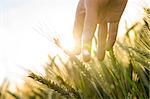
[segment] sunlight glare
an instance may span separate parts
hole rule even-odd
[[[72,33],[73,22],[74,22],[75,11],[78,0],[72,0],[68,1],[64,0],[47,0],[47,2],[43,2],[40,0],[36,0],[36,2],[31,1],[29,0],[25,3],[17,3],[20,0],[16,0],[16,5],[14,1],[13,1],[15,5],[11,4],[12,3],[8,2],[12,0],[6,0],[7,2],[3,4],[1,1],[0,5],[4,5],[0,7],[0,59],[0,84],[4,78],[10,78],[13,84],[17,80],[14,80],[19,78],[15,77],[21,74],[24,75],[24,71],[19,69],[23,67],[27,69],[34,71],[43,72],[43,66],[47,61],[47,55],[49,54],[53,56],[58,55],[61,53],[52,43],[53,42],[49,43],[45,37],[45,34],[47,38],[47,33],[50,33],[50,39],[58,35],[61,35],[60,40],[62,44],[67,50],[72,51],[74,48],[75,43],[71,35]],[[125,16],[121,19],[125,19],[120,22],[121,26],[119,30],[120,34],[125,33],[125,25],[124,20],[127,20],[127,25],[132,26],[133,22],[138,20],[137,16],[142,15],[140,9],[144,9],[142,7],[146,5],[150,5],[148,2],[142,5],[142,2],[147,0],[127,0],[129,1],[129,3],[125,12]],[[39,30],[36,31],[32,28],[34,27]]]
[[[70,51],[74,51],[73,50],[75,46],[74,47],[74,42],[72,38],[68,36],[66,37],[62,40],[62,44],[64,47],[65,48]]]

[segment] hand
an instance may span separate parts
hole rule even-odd
[[[82,53],[84,62],[85,61],[89,61],[90,59],[92,39],[98,24],[98,41],[97,54],[97,58],[101,61],[104,59],[106,50],[110,50],[113,46],[115,42],[117,34],[118,26],[121,16],[125,8],[127,1],[128,0],[80,0],[77,7],[75,19],[73,32],[73,36],[75,40],[75,48],[74,53],[76,54],[80,54],[81,51]],[[108,35],[108,40],[107,37],[107,33]]]

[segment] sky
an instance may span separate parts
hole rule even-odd
[[[78,0],[0,0],[0,82],[2,82],[2,79],[7,78],[12,80],[10,81],[15,81],[17,76],[18,77],[24,75],[25,69],[29,69],[34,71],[43,72],[43,67],[46,62],[47,62],[48,58],[48,54],[54,55],[58,54],[59,51],[54,44],[47,39],[47,37],[51,38],[57,36],[61,38],[65,45],[72,45],[71,42],[71,36],[73,25],[76,7],[78,2]],[[125,32],[123,28],[125,27],[124,24],[125,20],[126,20],[129,26],[129,27],[142,17],[142,8],[146,6],[150,8],[150,4],[149,0],[128,0],[128,3],[125,11],[120,22],[121,25],[119,29],[119,35],[123,35],[121,33]]]

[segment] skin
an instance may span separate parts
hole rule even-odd
[[[73,34],[75,42],[76,43],[75,46],[74,54],[78,54],[82,53],[83,59],[85,62],[90,61],[90,59],[92,39],[94,35],[96,29],[98,24],[98,41],[97,54],[97,58],[101,61],[104,59],[106,50],[110,50],[113,46],[116,40],[117,33],[118,27],[119,22],[122,14],[125,8],[127,1],[128,0],[80,0],[77,7],[76,12],[75,20],[74,25]],[[109,24],[109,29],[108,26],[108,22]]]

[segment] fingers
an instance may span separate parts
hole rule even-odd
[[[85,15],[84,2],[84,0],[80,0],[77,7],[75,19],[73,31],[73,36],[75,43],[75,45],[74,52],[72,53],[76,54],[80,54],[81,50],[81,39],[83,28]]]
[[[116,40],[117,34],[118,29],[119,21],[115,22],[110,23],[109,28],[109,35],[106,47],[107,50],[110,50],[113,46]]]
[[[107,34],[107,23],[102,23],[104,24],[99,24],[98,37],[98,47],[97,54],[97,58],[101,61],[104,59],[105,55],[105,49]]]
[[[89,61],[91,56],[90,57],[91,51],[91,47],[93,35],[95,31],[97,24],[97,13],[98,15],[97,11],[96,6],[92,5],[91,6],[89,2],[86,3],[88,3],[87,6],[89,8],[86,8],[86,14],[84,23],[83,34],[82,33],[83,40],[82,51],[83,59],[85,62]]]

